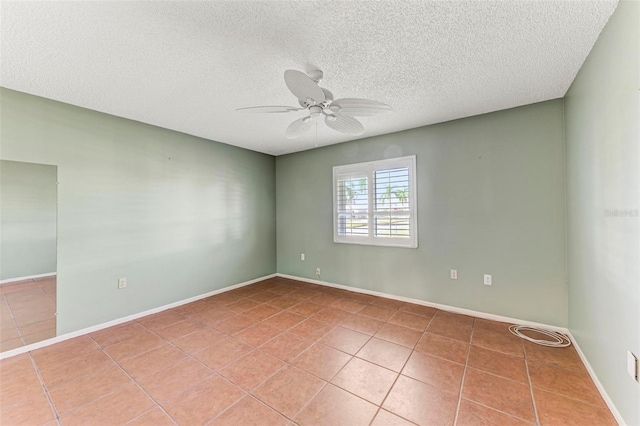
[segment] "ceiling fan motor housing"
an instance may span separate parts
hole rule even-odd
[[[306,99],[299,99],[299,104],[304,108],[309,108],[313,106],[317,105],[323,108],[328,108],[331,103],[334,99],[333,94],[328,90],[324,88],[321,88],[325,96],[325,100],[317,104],[313,99],[308,98]]]

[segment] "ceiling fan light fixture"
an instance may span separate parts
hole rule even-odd
[[[316,116],[316,117],[322,114],[323,112],[323,111],[322,107],[315,105],[317,106],[313,106],[309,107],[309,111],[311,116]]]

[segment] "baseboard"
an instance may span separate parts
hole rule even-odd
[[[0,359],[4,359],[67,340],[73,338],[91,333],[99,330],[117,325],[146,316],[200,300],[214,295],[226,292],[277,276],[274,274],[268,275],[223,288],[158,307],[96,325],[79,330],[18,348],[0,353]]]
[[[20,281],[47,277],[56,276],[56,272],[51,272],[53,273],[48,273],[35,275],[20,277],[2,280],[0,280],[0,285],[7,284]]]
[[[604,387],[599,380],[595,372],[591,366],[576,340],[573,336],[569,330],[568,334],[577,352],[595,385],[616,420],[620,426],[625,426],[626,424],[623,418],[608,395]]]
[[[284,274],[279,273],[275,274],[280,277],[346,290],[354,292],[376,296],[431,307],[445,311],[496,321],[510,323],[539,327],[556,331],[566,334],[570,333],[567,328],[513,318],[453,306],[441,304],[400,296],[338,284]]]

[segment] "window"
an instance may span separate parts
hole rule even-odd
[[[379,161],[333,167],[334,206],[334,242],[341,243],[408,247],[417,248],[417,234],[415,166],[416,156],[410,156]]]

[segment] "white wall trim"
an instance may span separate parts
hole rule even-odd
[[[574,337],[569,330],[568,334],[578,354],[586,368],[590,376],[611,412],[616,420],[620,426],[625,426],[626,424],[623,418],[615,406],[612,400],[607,393],[604,387],[599,380],[595,372],[589,363],[587,358]]]
[[[431,307],[450,312],[501,322],[514,323],[518,324],[545,328],[567,334],[569,333],[568,328],[555,326],[503,316],[441,304],[400,296],[369,290],[349,286],[311,279],[278,273],[276,275],[281,277],[331,287],[342,289],[359,293],[377,296],[400,301]]]
[[[211,296],[229,291],[271,278],[277,277],[275,273],[226,287],[165,305],[120,318],[96,325],[62,335],[1,353],[0,354],[0,359],[4,359],[67,340],[76,337],[88,334],[99,330],[117,325],[143,317],[206,298]]]
[[[56,272],[51,272],[53,273],[48,273],[35,275],[20,277],[2,280],[0,280],[0,285],[7,284],[19,281],[28,280],[47,277],[56,276]]]

